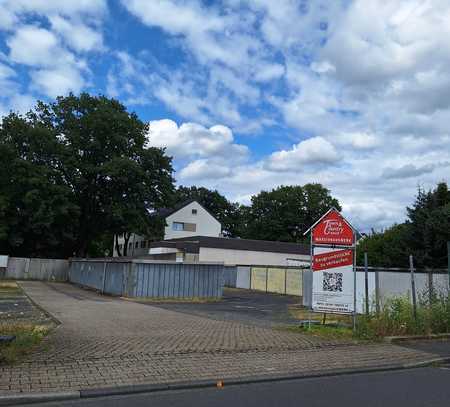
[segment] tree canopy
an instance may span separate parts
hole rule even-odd
[[[341,211],[339,201],[330,195],[330,191],[319,184],[307,184],[303,186],[281,186],[270,191],[262,191],[251,198],[251,205],[243,209],[243,237],[247,238],[291,242],[300,242],[305,240],[303,233],[332,206]]]
[[[394,226],[380,233],[373,233],[359,243],[357,252],[358,263],[362,264],[362,258],[364,251],[368,253],[370,265],[389,267],[407,267],[410,253],[414,256],[415,265],[419,267],[447,267],[447,241],[450,241],[450,192],[446,183],[442,182],[438,184],[436,188],[427,192],[419,189],[415,200],[412,206],[406,209],[408,217],[404,223]]]
[[[12,113],[3,119],[0,129],[0,152],[2,159],[0,166],[0,250],[13,255],[58,257],[71,255],[86,256],[97,240],[113,234],[121,233],[130,229],[143,234],[149,234],[159,221],[149,214],[163,206],[174,189],[173,184],[171,158],[165,155],[164,149],[146,147],[147,126],[133,113],[129,113],[120,102],[101,96],[96,97],[85,94],[77,96],[58,97],[55,102],[47,104],[39,102],[34,110],[23,116]]]

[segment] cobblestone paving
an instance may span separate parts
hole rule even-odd
[[[369,345],[361,346],[343,342],[326,342],[299,334],[279,331],[227,321],[219,321],[107,297],[103,297],[67,284],[28,282],[21,284],[29,296],[62,322],[44,342],[40,350],[29,359],[16,366],[0,367],[0,394],[24,392],[58,391],[123,384],[155,383],[207,379],[216,379],[279,374],[307,374],[313,371],[324,371],[332,369],[390,365],[394,363],[406,363],[433,358],[432,354],[389,345]]]

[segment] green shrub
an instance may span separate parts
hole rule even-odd
[[[387,301],[382,305],[379,313],[372,313],[368,315],[357,316],[356,337],[363,339],[378,339],[387,336],[418,335],[423,335],[439,333],[446,333],[450,332],[450,296],[446,293],[433,294],[434,295],[424,295],[420,296],[417,306],[416,317],[409,297],[401,297],[393,298]]]

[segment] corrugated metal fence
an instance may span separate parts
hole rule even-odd
[[[29,280],[55,281],[68,281],[69,260],[60,259],[23,258],[9,257],[6,269],[0,274],[0,278],[6,279],[23,280],[31,279]]]
[[[224,283],[224,268],[223,264],[203,263],[190,263],[160,262],[144,260],[121,261],[81,259],[75,259],[71,261],[70,272],[70,281],[85,286],[93,288],[108,294],[135,297],[174,298],[212,297],[217,298],[222,296]]]

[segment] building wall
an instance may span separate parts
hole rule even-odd
[[[204,262],[224,262],[225,265],[289,265],[289,261],[296,260],[304,262],[309,262],[309,255],[303,255],[284,253],[265,252],[242,250],[235,250],[211,248],[200,247],[199,261]]]
[[[221,224],[200,205],[196,202],[192,202],[166,218],[166,222],[167,226],[165,228],[164,240],[178,238],[196,236],[206,236],[219,237],[221,233]],[[189,230],[173,230],[173,222],[186,223]],[[192,230],[192,225],[195,225],[195,230]],[[193,214],[193,210],[198,213]]]
[[[143,256],[148,254],[149,250],[149,242],[142,236],[136,234],[132,234],[128,242],[129,246],[127,254],[129,256]],[[113,242],[113,258],[118,256],[115,245],[115,242]],[[119,236],[118,240],[119,244],[123,246],[124,242],[123,236]],[[143,248],[143,242],[145,243]],[[123,253],[123,247],[122,249],[122,255]]]

